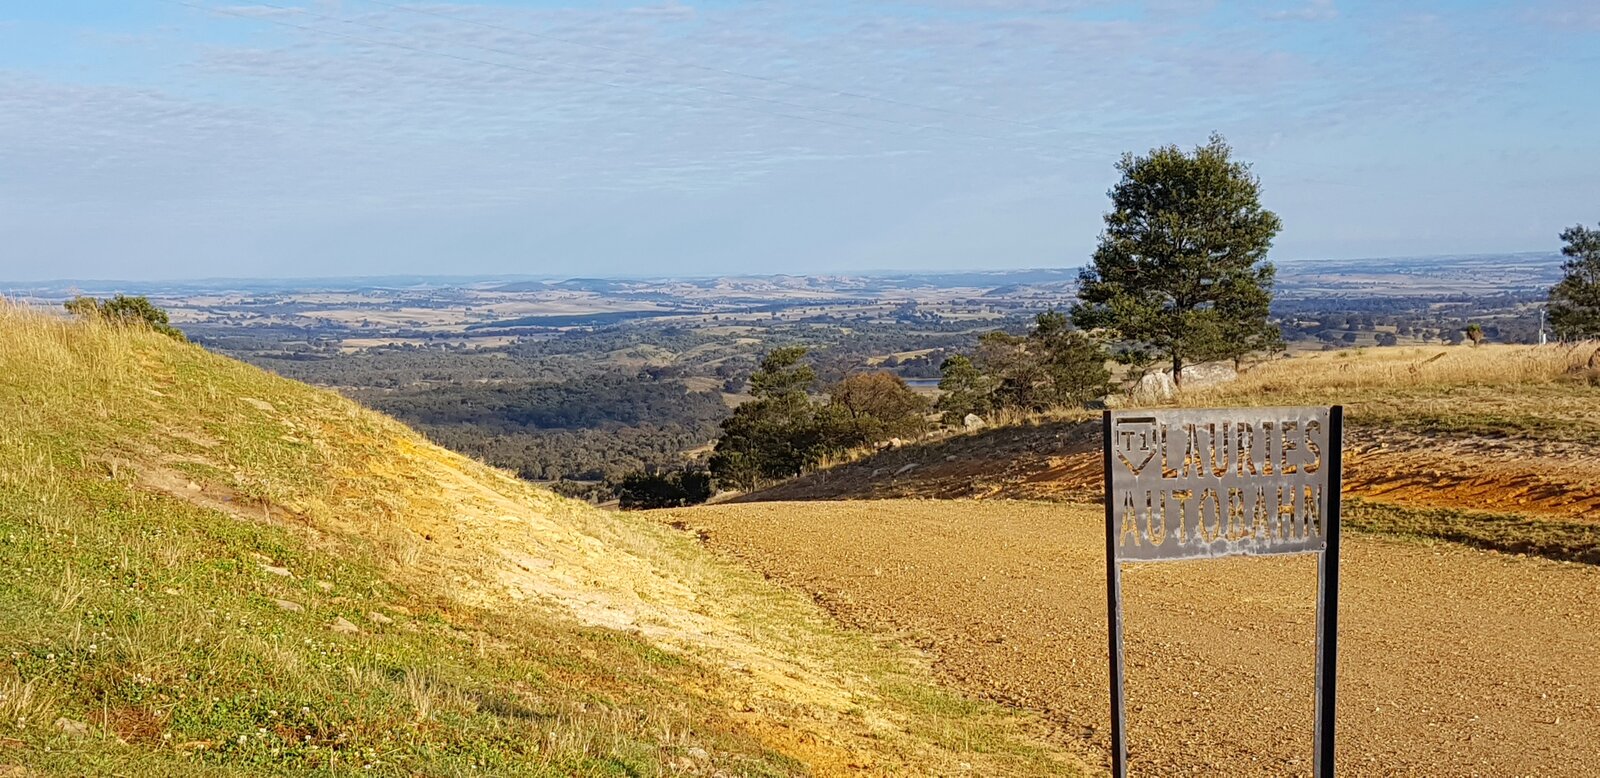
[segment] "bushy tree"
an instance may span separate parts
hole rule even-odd
[[[1557,337],[1567,340],[1590,338],[1600,338],[1600,229],[1590,229],[1577,225],[1562,232],[1561,237],[1565,244],[1561,252],[1568,258],[1563,264],[1564,276],[1549,292],[1549,320]]]
[[[750,394],[759,399],[768,399],[796,395],[805,396],[816,381],[817,375],[813,367],[800,361],[807,355],[807,348],[800,346],[788,346],[775,349],[764,358],[758,369],[749,379]]]
[[[1043,381],[1041,394],[1046,407],[1082,406],[1101,397],[1109,392],[1110,375],[1106,365],[1106,355],[1102,347],[1083,332],[1073,328],[1069,319],[1065,314],[1052,310],[1038,315],[1035,328],[1029,335],[1026,351],[1040,362]]]
[[[746,490],[757,488],[763,483],[795,476],[815,466],[825,455],[894,437],[911,437],[926,432],[928,401],[911,390],[899,376],[885,372],[849,374],[829,388],[827,401],[814,400],[810,393],[817,381],[816,369],[805,363],[806,348],[784,346],[769,353],[749,380],[753,399],[739,406],[723,423],[710,460],[711,472],[721,485]]]
[[[829,448],[842,449],[897,437],[915,437],[927,432],[928,400],[910,389],[900,376],[884,371],[850,374],[830,388],[828,405],[824,410],[826,421],[825,443]]]
[[[663,473],[652,473],[638,472],[629,474],[623,478],[617,489],[620,509],[631,510],[682,507],[701,504],[709,500],[713,493],[711,473],[700,469],[687,469]]]
[[[994,410],[994,393],[991,378],[978,369],[970,357],[958,354],[950,357],[941,364],[941,378],[938,385],[941,393],[936,405],[945,424],[955,426],[961,425],[969,413],[984,417]]]
[[[101,313],[101,304],[99,300],[91,296],[78,295],[64,303],[64,308],[69,312],[81,318],[98,317]]]
[[[64,303],[64,308],[75,315],[86,318],[96,317],[125,324],[144,326],[181,341],[187,337],[179,330],[171,325],[167,312],[152,303],[145,296],[130,296],[119,294],[110,299],[102,301],[90,296],[78,296]]]
[[[1038,362],[1030,357],[1027,351],[1027,338],[1002,331],[995,331],[981,335],[973,359],[979,370],[990,378],[995,408],[1032,409],[1045,404],[1034,389],[1042,384],[1043,373]]]
[[[1061,407],[1081,406],[1109,393],[1110,374],[1106,364],[1107,356],[1101,345],[1084,332],[1074,329],[1068,316],[1053,310],[1037,315],[1034,328],[1025,336],[998,331],[983,334],[973,357],[953,357],[945,362],[940,387],[945,393],[938,404],[946,424],[958,425],[968,413],[984,414],[999,409],[1038,411]]]
[[[1073,319],[1081,328],[1104,328],[1132,346],[1154,352],[1170,363],[1177,383],[1186,364],[1222,359],[1238,360],[1249,353],[1281,348],[1281,333],[1268,320],[1274,269],[1265,258],[1282,222],[1260,204],[1260,183],[1246,164],[1232,159],[1232,149],[1216,134],[1208,143],[1187,154],[1176,146],[1158,147],[1145,156],[1125,155],[1117,166],[1123,177],[1109,193],[1113,209],[1105,215],[1105,229],[1091,263],[1080,273],[1079,304],[1073,308]]]
[[[791,477],[816,464],[825,450],[823,428],[809,393],[816,380],[815,369],[801,362],[807,349],[795,346],[776,349],[767,355],[750,379],[752,400],[741,405],[724,421],[710,461],[711,472],[718,482],[744,490],[756,489],[762,482]]]

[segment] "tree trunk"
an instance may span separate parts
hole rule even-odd
[[[1182,384],[1182,379],[1181,372],[1183,365],[1182,357],[1174,352],[1172,358],[1173,376],[1173,380],[1175,388],[1181,388]]]

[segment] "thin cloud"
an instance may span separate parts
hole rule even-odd
[[[1336,6],[1335,0],[1311,0],[1298,8],[1277,10],[1264,14],[1264,18],[1275,21],[1325,22],[1338,19],[1340,15],[1339,10]]]
[[[893,258],[859,256],[881,266],[945,255],[941,242],[875,232],[940,222],[942,232],[970,225],[969,245],[993,241],[996,256],[1055,244],[1068,257],[1067,234],[1092,234],[1112,163],[1120,153],[1172,142],[1188,145],[1219,129],[1247,156],[1266,155],[1262,175],[1347,192],[1364,173],[1317,150],[1344,145],[1380,156],[1411,142],[1417,127],[1466,126],[1511,107],[1547,126],[1584,126],[1593,111],[1579,104],[1545,105],[1527,85],[1553,78],[1551,67],[1595,50],[1582,3],[1453,12],[1428,19],[1384,6],[1340,8],[1331,2],[1246,7],[1191,0],[1134,5],[1003,0],[823,4],[788,1],[702,5],[651,2],[613,10],[463,3],[391,6],[366,0],[271,0],[288,10],[230,0],[210,7],[245,17],[183,9],[155,24],[73,31],[75,46],[129,68],[38,63],[0,52],[0,198],[27,235],[80,213],[170,237],[201,224],[241,246],[266,233],[279,248],[303,225],[372,225],[422,235],[473,234],[491,221],[537,245],[601,233],[620,256],[672,250],[686,257],[723,255],[714,230],[686,237],[675,224],[714,213],[786,236],[793,257],[833,256],[846,245],[904,252]],[[74,235],[64,229],[38,239],[38,250],[71,257]],[[1528,44],[1550,24],[1565,24],[1567,51]],[[623,251],[615,222],[637,223],[634,251]],[[814,225],[849,219],[855,232],[844,238]],[[1070,207],[1087,225],[1068,230],[1058,215]],[[1022,236],[995,230],[1028,213]],[[25,25],[0,23],[4,35],[39,34]],[[829,210],[848,199],[854,213]]]

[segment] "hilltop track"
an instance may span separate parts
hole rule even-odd
[[[1526,514],[1548,520],[1600,524],[1600,447],[1589,443],[1475,435],[1423,435],[1403,431],[1352,429],[1346,436],[1345,489],[1354,496],[1411,507],[1438,507]],[[1098,422],[1048,422],[1037,426],[1011,427],[917,444],[784,482],[735,501],[861,499],[906,497],[1099,501],[1102,472]]]
[[[810,595],[847,623],[901,636],[924,648],[947,681],[977,694],[1042,712],[1093,760],[1105,758],[1106,684],[1103,540],[1099,507],[1002,501],[895,501],[726,504],[667,513],[664,518],[698,529],[709,544]],[[1339,775],[1600,775],[1600,644],[1600,568],[1355,534],[1345,541],[1338,735]],[[1135,774],[1310,774],[1315,565],[1308,556],[1129,566],[1125,574],[1130,759]]]

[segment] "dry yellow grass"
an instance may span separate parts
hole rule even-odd
[[[1265,363],[1243,373],[1235,382],[1184,391],[1181,402],[1186,405],[1198,405],[1210,402],[1264,399],[1287,392],[1317,391],[1435,389],[1470,386],[1518,386],[1562,381],[1586,368],[1600,341],[1538,346],[1503,345],[1357,349],[1321,352]]]
[[[141,328],[79,321],[0,303],[0,564],[25,573],[0,582],[0,643],[45,645],[15,668],[0,654],[0,712],[92,710],[88,678],[38,670],[97,641],[138,684],[192,694],[188,680],[285,673],[290,682],[244,684],[369,696],[355,716],[408,724],[363,735],[379,745],[424,723],[431,750],[412,754],[421,772],[435,775],[457,746],[491,759],[507,752],[487,730],[580,760],[672,765],[676,749],[705,742],[707,715],[729,743],[754,740],[772,754],[761,774],[880,772],[947,774],[964,762],[991,774],[1028,774],[1070,764],[1030,734],[1030,722],[991,706],[955,714],[921,704],[942,694],[908,653],[838,629],[812,604],[708,553],[692,537],[640,516],[603,513],[426,442],[411,429],[335,394],[289,381]],[[386,590],[432,615],[415,639],[366,615],[385,606]],[[329,622],[341,612],[361,628],[334,632],[366,658],[328,667]],[[935,734],[956,727],[983,733],[984,754],[950,747]],[[473,700],[530,697],[553,717],[519,715],[505,702],[481,710]],[[266,705],[230,711],[232,726],[271,730]],[[85,613],[140,609],[145,616],[99,630]],[[167,708],[132,696],[127,718],[159,719]],[[189,715],[187,732],[210,732],[208,708]],[[223,633],[248,669],[211,646]],[[101,742],[112,762],[134,753],[111,740]],[[152,605],[145,598],[171,587],[178,603]],[[530,774],[562,774],[541,754]],[[453,726],[475,738],[469,746],[450,742]],[[568,640],[598,641],[599,647],[573,652]],[[554,656],[535,673],[516,663]],[[196,575],[223,581],[200,592]],[[31,725],[19,737],[49,738]],[[599,659],[630,664],[591,669]]]

